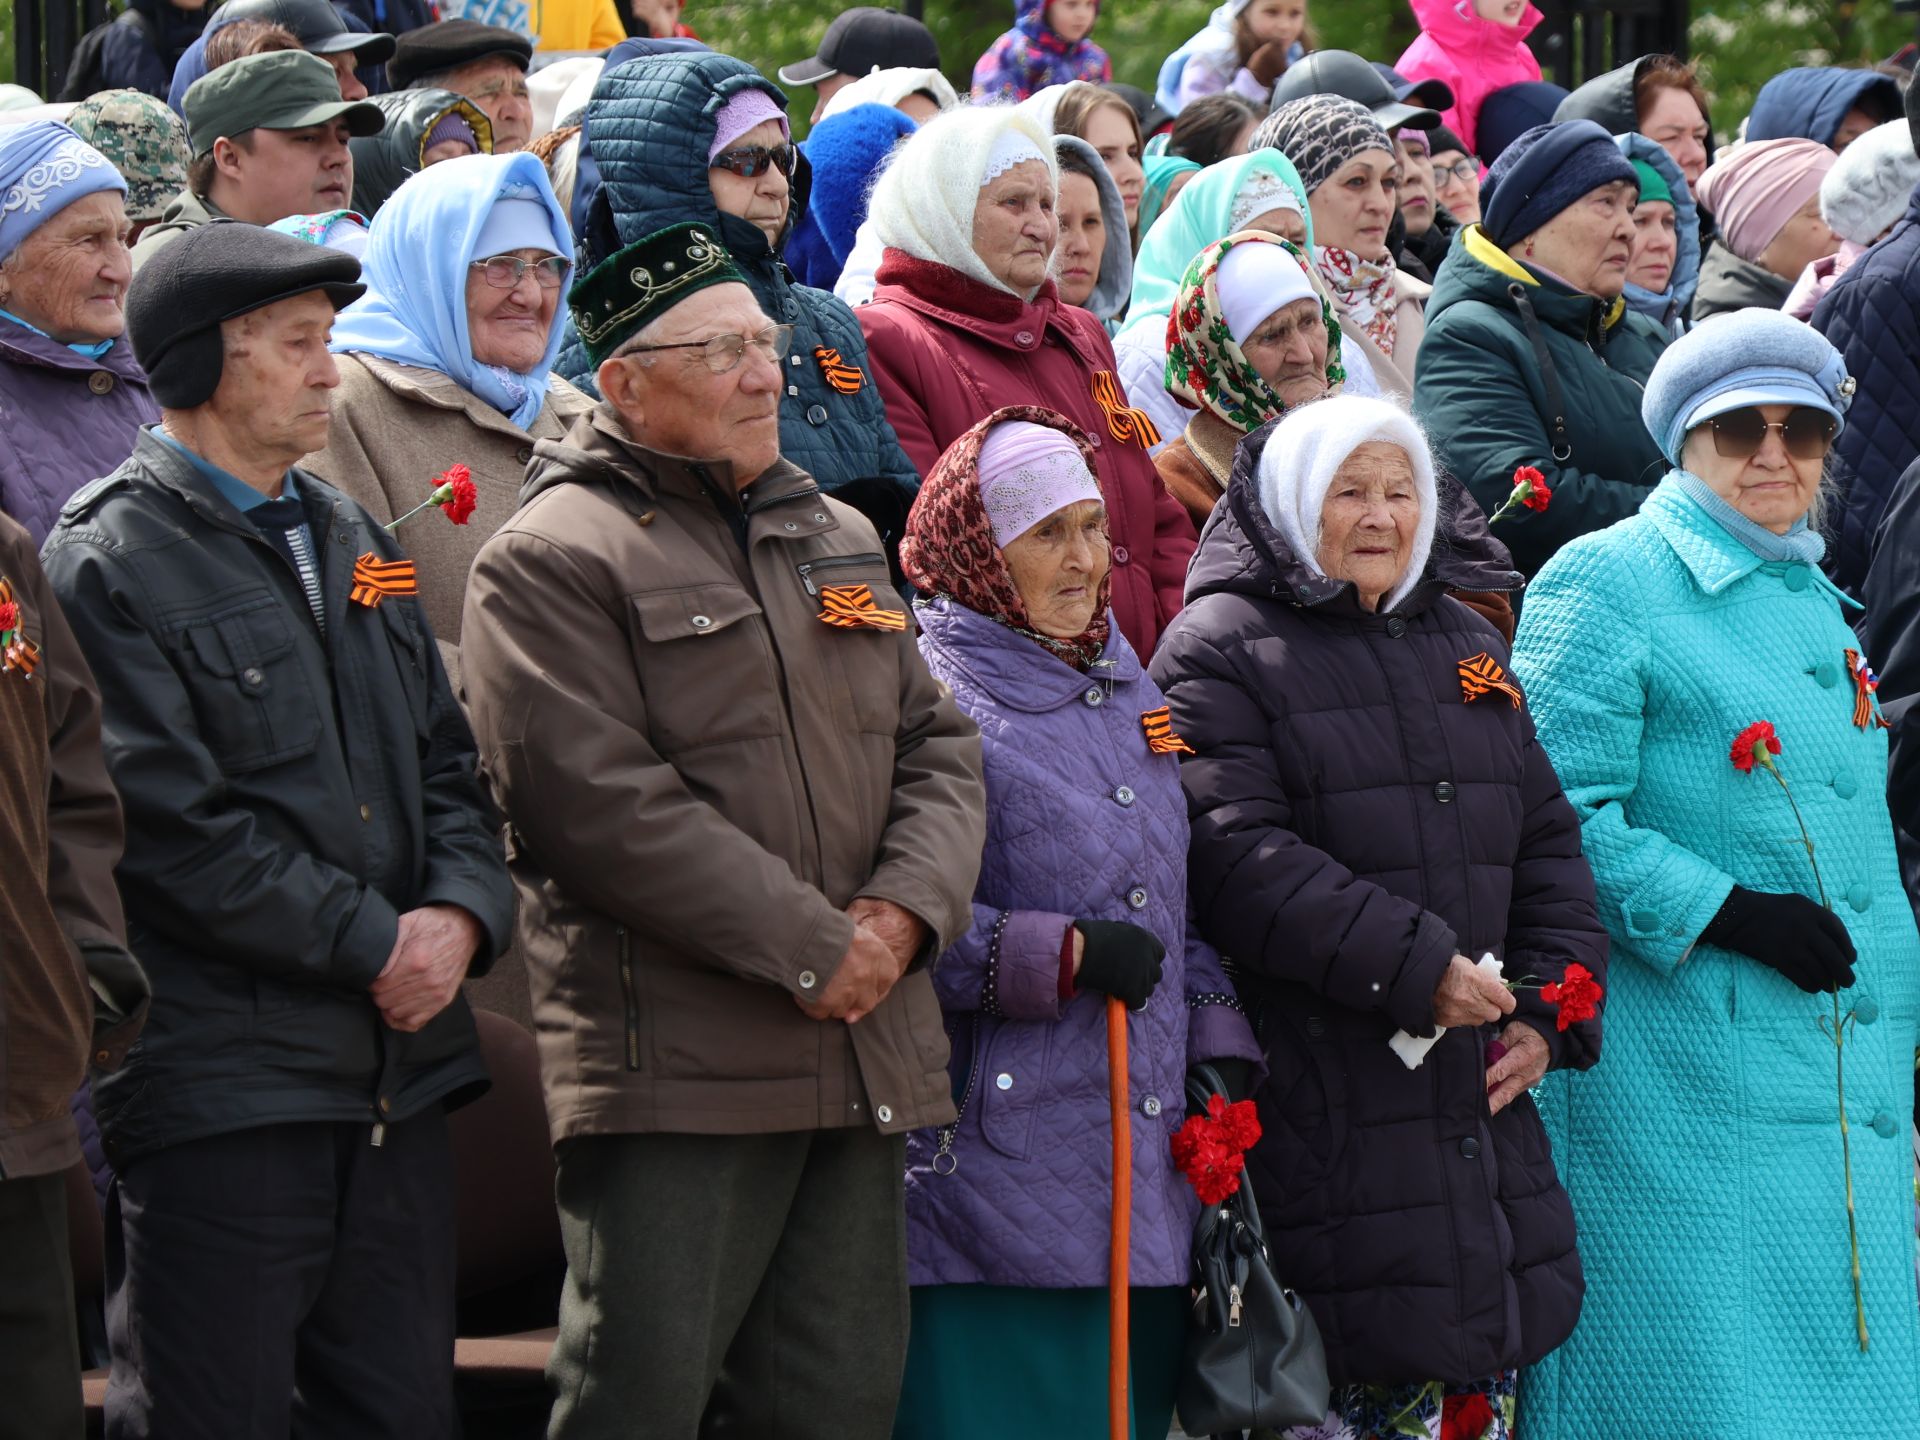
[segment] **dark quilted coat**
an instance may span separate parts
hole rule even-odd
[[[800,286],[760,229],[737,217],[720,215],[711,196],[706,162],[719,109],[741,89],[759,88],[786,108],[785,95],[746,63],[717,53],[659,55],[627,62],[601,74],[588,113],[592,152],[602,183],[589,206],[583,233],[577,236],[582,274],[618,249],[672,224],[694,221],[716,226],[767,315],[795,327],[781,412],[782,457],[810,473],[827,491],[864,512],[893,548],[920,478],[894,435],[868,368],[865,340],[847,304],[825,291]],[[555,368],[567,379],[596,396],[591,367],[569,319],[567,340]],[[855,392],[845,395],[827,383],[818,351],[830,348],[865,377]],[[789,205],[789,230],[809,201],[804,160]]]
[[[1844,427],[1832,450],[1828,474],[1837,491],[1837,504],[1830,509],[1828,571],[1836,583],[1858,599],[1871,556],[1874,536],[1891,493],[1906,468],[1920,456],[1920,302],[1920,194],[1890,235],[1852,265],[1818,305],[1811,321],[1841,353],[1858,387]]]
[[[1185,1285],[1195,1209],[1192,1188],[1171,1163],[1170,1138],[1184,1116],[1184,1071],[1201,1059],[1256,1059],[1253,1035],[1233,1005],[1216,953],[1188,929],[1186,898],[1187,825],[1176,756],[1151,752],[1140,717],[1162,699],[1117,626],[1098,676],[1080,673],[1013,630],[944,598],[918,605],[926,663],[981,731],[989,823],[970,929],[939,961],[933,977],[952,1041],[956,1100],[966,1099],[951,1149],[953,1173],[932,1172],[939,1134],[922,1130],[908,1137],[907,1211],[910,1280],[914,1284],[986,1284],[1044,1288],[1093,1287],[1107,1283],[1112,1170],[1104,996],[1087,991],[1062,1004],[1057,991],[1064,931],[1076,917],[1146,926],[1168,947],[1162,983],[1128,1026],[1133,1158],[1130,1282],[1143,1286]]]
[[[1201,537],[1182,610],[1150,667],[1195,754],[1181,767],[1191,815],[1190,890],[1197,923],[1225,957],[1255,1021],[1271,1074],[1258,1095],[1264,1136],[1250,1164],[1280,1274],[1303,1294],[1317,1317],[1335,1382],[1467,1381],[1538,1360],[1572,1332],[1584,1293],[1572,1211],[1530,1097],[1489,1116],[1483,1050],[1494,1029],[1448,1031],[1417,1070],[1407,1070],[1387,1044],[1396,1029],[1431,1033],[1433,993],[1453,953],[1497,955],[1511,978],[1557,979],[1575,961],[1604,976],[1607,948],[1578,826],[1526,711],[1493,694],[1466,705],[1456,665],[1483,652],[1511,670],[1506,648],[1488,623],[1441,591],[1504,587],[1506,567],[1455,533],[1444,513],[1425,582],[1388,615],[1362,611],[1350,586],[1320,577],[1295,559],[1260,509],[1250,467],[1243,459]],[[1587,1068],[1599,1057],[1598,1021],[1557,1032],[1538,992],[1519,993],[1517,1015],[1542,1030],[1556,1067]]]

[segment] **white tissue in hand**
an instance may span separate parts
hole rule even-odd
[[[1437,1027],[1432,1037],[1418,1038],[1403,1030],[1397,1031],[1389,1040],[1390,1047],[1410,1070],[1419,1068],[1430,1050],[1446,1032],[1446,1027]],[[1488,951],[1476,964],[1476,969],[1489,973],[1496,980],[1504,979],[1502,963]]]

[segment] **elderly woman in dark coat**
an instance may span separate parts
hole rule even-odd
[[[1528,1090],[1548,1069],[1590,1067],[1601,1043],[1598,1014],[1563,1028],[1539,989],[1581,968],[1604,978],[1606,945],[1575,816],[1540,745],[1494,628],[1444,591],[1506,588],[1505,557],[1461,529],[1440,501],[1425,439],[1400,409],[1382,400],[1334,396],[1288,415],[1253,464],[1240,464],[1199,545],[1182,610],[1150,666],[1194,755],[1181,767],[1192,823],[1189,894],[1202,932],[1231,962],[1272,1072],[1257,1094],[1264,1135],[1249,1164],[1278,1270],[1315,1312],[1335,1385],[1333,1415],[1287,1440],[1469,1433],[1507,1440],[1517,1371],[1560,1345],[1576,1324],[1583,1286],[1572,1212]],[[1396,1032],[1427,1038],[1446,1027],[1422,1058]]]

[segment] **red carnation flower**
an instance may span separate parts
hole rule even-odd
[[[1440,1440],[1482,1440],[1494,1423],[1495,1418],[1491,1407],[1484,1393],[1476,1391],[1463,1395],[1448,1395],[1443,1403]]]
[[[1604,992],[1589,970],[1578,963],[1569,964],[1562,981],[1542,986],[1541,995],[1543,1000],[1557,1005],[1556,1030],[1564,1032],[1572,1025],[1594,1018]]]
[[[1760,720],[1749,725],[1737,735],[1731,746],[1730,758],[1735,768],[1743,773],[1751,773],[1757,761],[1771,770],[1772,764],[1768,753],[1779,755],[1783,748],[1770,721]]]
[[[436,480],[436,493],[442,490],[447,492],[446,498],[437,502],[452,524],[465,526],[477,507],[477,488],[471,478],[470,471],[465,465],[455,464]]]
[[[1536,468],[1523,466],[1518,468],[1515,475],[1516,486],[1524,483],[1527,488],[1522,500],[1524,507],[1537,512],[1543,512],[1548,508],[1552,493],[1543,476]]]
[[[1239,1101],[1229,1105],[1222,1095],[1210,1096],[1206,1114],[1188,1117],[1170,1140],[1174,1162],[1190,1182],[1204,1205],[1218,1205],[1239,1190],[1247,1151],[1259,1138],[1260,1128],[1252,1101]]]
[[[14,601],[0,602],[0,632],[12,631],[18,624],[18,605]]]

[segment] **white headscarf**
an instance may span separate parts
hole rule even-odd
[[[1003,171],[1013,157],[1043,163],[1053,184],[1059,180],[1051,135],[1031,116],[1012,106],[961,107],[934,117],[897,147],[873,191],[868,217],[882,245],[954,269],[1007,294],[1012,290],[989,271],[972,246],[974,218],[981,191],[994,165]]]
[[[954,88],[939,70],[900,67],[876,70],[845,85],[833,94],[816,124],[860,104],[875,103],[890,107],[917,93],[928,94],[942,113],[960,104]]]
[[[1269,438],[1258,465],[1257,490],[1264,511],[1300,560],[1317,574],[1326,575],[1317,560],[1326,495],[1339,469],[1359,446],[1374,440],[1400,447],[1409,458],[1421,508],[1405,575],[1380,603],[1380,612],[1390,611],[1420,583],[1431,551],[1436,525],[1437,495],[1434,468],[1426,438],[1416,423],[1398,406],[1385,400],[1342,395],[1318,401],[1290,412]]]

